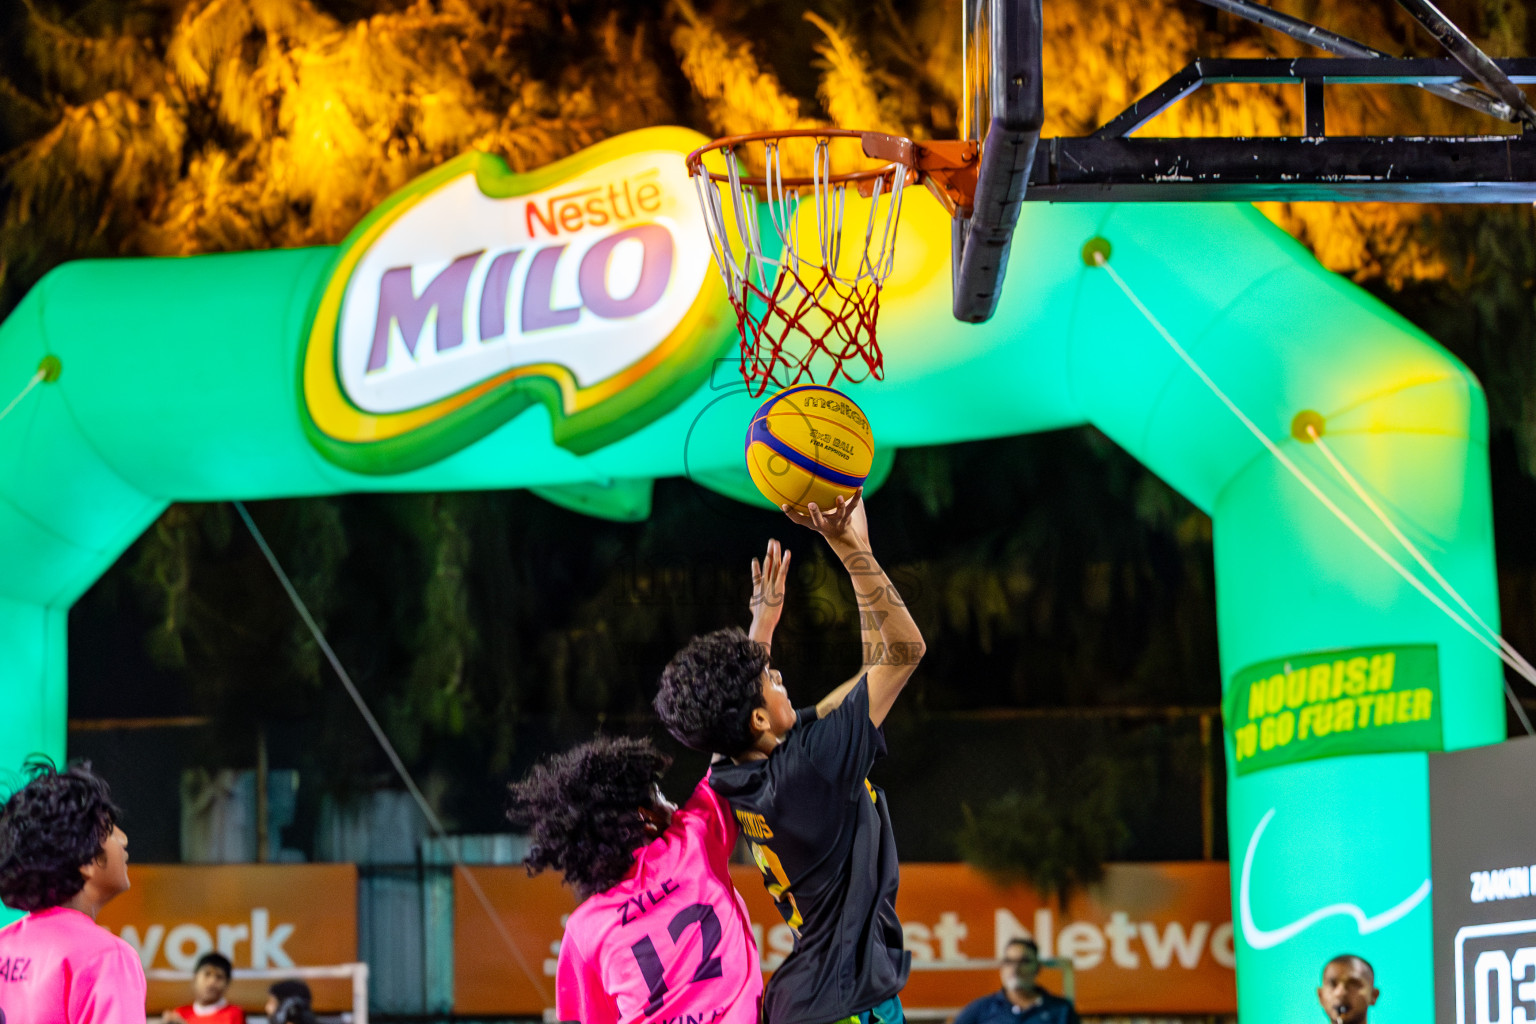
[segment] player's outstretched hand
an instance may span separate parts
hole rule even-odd
[[[808,514],[801,514],[786,504],[780,507],[790,519],[823,535],[834,548],[851,545],[866,551],[869,545],[867,520],[860,487],[847,500],[839,496],[833,509],[824,511],[815,503],[808,503]]]
[[[787,575],[791,554],[776,540],[769,540],[763,560],[752,558],[751,569],[753,586],[750,608],[752,616],[749,637],[769,646],[782,613],[786,590]]]

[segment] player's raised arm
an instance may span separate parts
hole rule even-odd
[[[753,588],[750,606],[752,617],[748,633],[749,638],[762,645],[766,652],[771,653],[773,635],[783,611],[786,589],[786,581],[791,555],[776,539],[769,541],[762,561],[755,558],[750,562]]]
[[[823,535],[850,575],[860,615],[863,663],[868,679],[870,721],[879,727],[926,650],[922,636],[893,583],[875,558],[870,547],[867,519],[860,488],[850,500],[839,497],[835,508],[825,513],[812,503],[805,516],[784,505],[784,512],[793,520]],[[839,703],[857,677],[818,703],[818,713],[824,715]]]
[[[787,572],[791,554],[788,549],[783,549],[777,540],[770,540],[765,555],[761,560],[754,558],[751,563],[751,575],[753,586],[750,608],[752,616],[748,636],[771,654],[773,636],[782,613],[786,589]],[[817,718],[824,717],[841,704],[845,696],[865,673],[862,665],[859,671],[824,697],[816,704]],[[724,755],[717,755],[717,760],[725,759]]]

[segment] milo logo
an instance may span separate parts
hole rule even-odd
[[[682,129],[650,129],[615,138],[549,167],[519,176],[490,154],[469,153],[415,181],[375,210],[344,244],[322,295],[301,371],[308,435],[325,457],[355,472],[392,473],[418,468],[471,444],[536,402],[549,409],[556,442],[575,452],[591,451],[643,426],[671,408],[703,381],[711,358],[730,340],[725,292],[712,268],[705,229],[681,158],[699,139]]]
[[[571,252],[571,243],[488,252],[483,250],[458,256],[433,276],[411,265],[384,269],[375,289],[367,289],[376,309],[363,372],[346,380],[349,396],[384,409],[401,403],[381,394],[393,368],[395,376],[420,377],[413,372],[430,358],[418,349],[427,320],[434,321],[432,357],[465,346],[486,346],[502,340],[528,342],[544,332],[580,325],[585,312],[604,320],[627,320],[643,316],[660,302],[674,274],[676,244],[668,226],[649,224],[583,240],[585,251]],[[416,382],[405,388],[418,400],[437,391],[451,392],[457,382],[452,379]],[[556,281],[575,266],[576,300],[568,305],[556,301]],[[356,367],[357,343],[363,335],[353,334],[342,351],[346,366]],[[475,376],[468,365],[457,377]],[[631,278],[615,286],[614,277]]]

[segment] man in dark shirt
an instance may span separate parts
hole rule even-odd
[[[922,638],[893,585],[870,552],[861,493],[826,515],[812,505],[808,516],[788,515],[822,534],[850,574],[859,607],[864,652],[863,669],[813,707],[794,711],[779,673],[768,665],[772,636],[781,611],[789,555],[771,541],[762,564],[754,560],[753,618],[750,633],[725,629],[693,640],[665,669],[655,706],[661,718],[680,743],[718,754],[710,783],[728,800],[780,912],[795,935],[794,948],[770,980],[763,996],[767,1024],[901,1024],[899,996],[911,966],[894,908],[898,885],[898,863],[885,794],[866,779],[875,759],[886,752],[880,726],[923,653]]]
[[[953,1024],[1079,1024],[1079,1018],[1071,1002],[1047,992],[1038,985],[1036,978],[1039,967],[1038,947],[1032,939],[1018,937],[1007,944],[1000,973],[1003,985],[1002,990],[969,1003],[954,1019]]]

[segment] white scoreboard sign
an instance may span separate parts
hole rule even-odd
[[[1459,1024],[1536,1024],[1536,850],[1536,739],[1526,738],[1492,746],[1430,756],[1433,893],[1437,1020]]]

